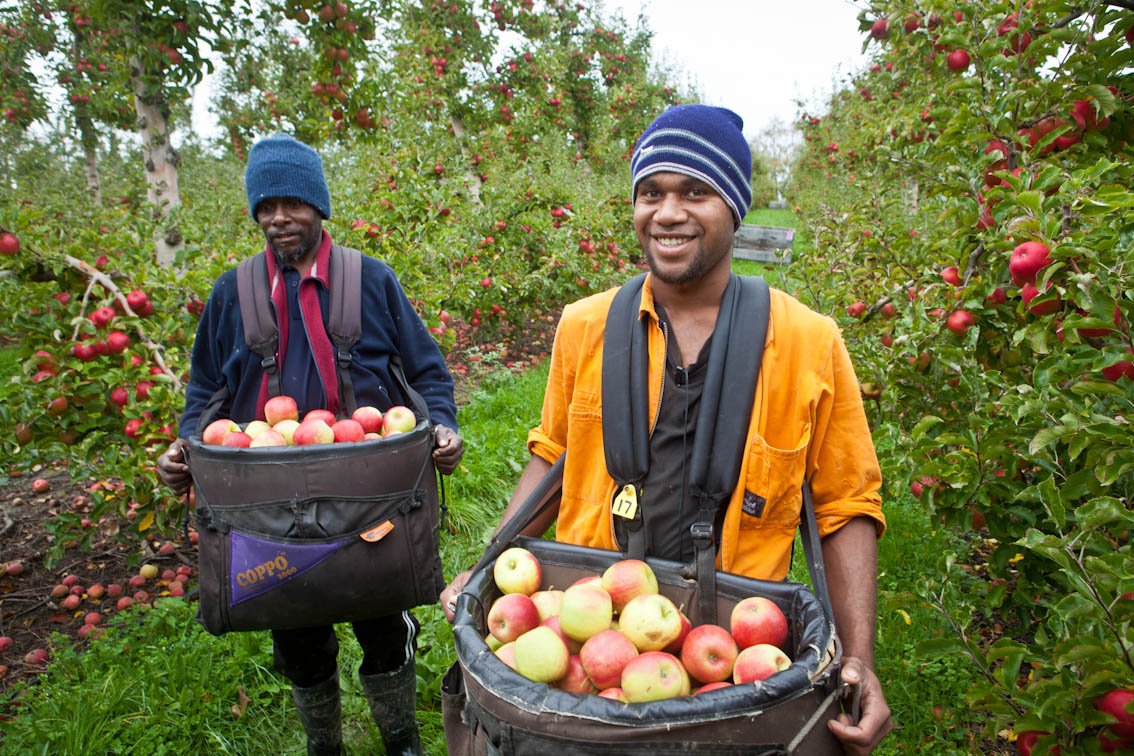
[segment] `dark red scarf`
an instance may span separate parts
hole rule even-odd
[[[327,409],[337,415],[339,406],[338,383],[334,350],[325,328],[318,297],[318,283],[329,289],[328,265],[332,243],[328,233],[323,230],[321,244],[312,267],[299,283],[298,300],[307,337],[327,399]],[[276,356],[277,369],[282,372],[288,340],[289,317],[287,292],[275,256],[270,246],[266,246],[265,252],[272,301],[275,308],[279,334],[279,343]],[[257,404],[256,418],[265,420],[264,407],[268,399],[268,382],[266,372],[261,383]]]

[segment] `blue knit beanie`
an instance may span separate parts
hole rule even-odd
[[[263,139],[253,145],[250,151],[245,173],[245,185],[250,210],[254,219],[257,206],[267,198],[282,197],[299,199],[315,208],[324,219],[331,218],[331,205],[329,191],[325,180],[321,158],[314,149],[286,134],[279,134]]]
[[[719,193],[732,210],[738,225],[748,211],[752,200],[751,179],[752,165],[750,149],[742,133],[743,122],[740,116],[728,109],[695,104],[673,106],[656,118],[647,128],[638,141],[631,161],[632,185],[632,198],[636,198],[638,183],[649,175],[660,172],[673,172],[693,177],[705,182]]]

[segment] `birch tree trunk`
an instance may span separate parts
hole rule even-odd
[[[159,265],[167,267],[172,265],[178,252],[184,248],[184,241],[178,226],[171,216],[181,205],[178,176],[180,157],[169,142],[169,109],[164,95],[149,88],[142,74],[139,61],[135,58],[131,63],[131,76],[138,130],[141,139],[147,186],[147,199],[154,207],[154,218],[163,221],[155,234],[156,261]]]
[[[95,205],[101,205],[101,189],[97,158],[97,137],[95,133],[93,124],[89,116],[82,115],[75,118],[80,132],[80,140],[84,155],[85,179],[88,190]]]

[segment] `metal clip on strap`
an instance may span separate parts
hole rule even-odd
[[[696,520],[690,527],[690,532],[695,548],[697,587],[696,592],[697,624],[716,624],[716,553],[714,537],[714,527],[711,510],[701,509]]]

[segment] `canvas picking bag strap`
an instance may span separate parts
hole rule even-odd
[[[695,570],[699,588],[696,604],[699,623],[715,623],[716,522],[719,509],[730,497],[738,479],[769,320],[770,298],[767,283],[760,277],[743,277],[732,274],[723,294],[709,355],[690,466],[690,492],[698,507],[691,531],[695,549]],[[604,335],[602,378],[602,424],[607,470],[617,484],[612,513],[627,518],[628,556],[641,559],[646,551],[644,523],[646,513],[641,504],[641,484],[649,470],[649,438],[651,431],[648,409],[648,318],[640,317],[640,306],[645,273],[626,283],[616,294],[608,313]]]

